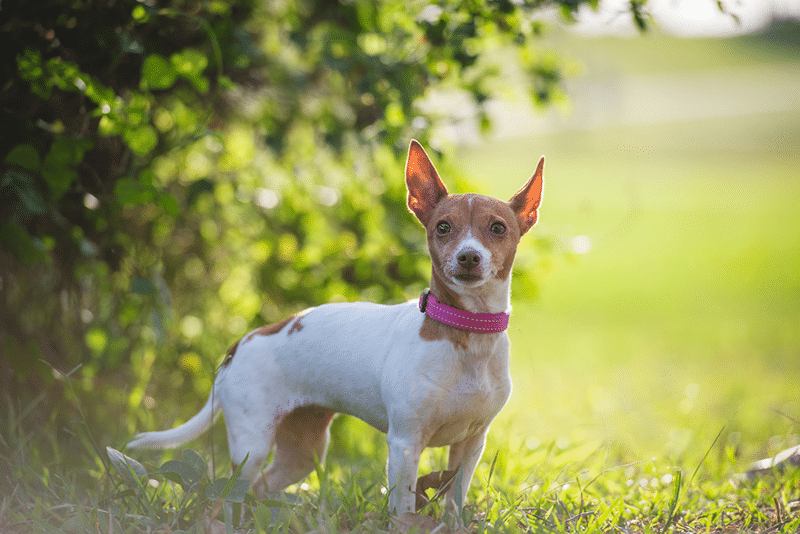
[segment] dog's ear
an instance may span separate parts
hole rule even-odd
[[[408,207],[423,225],[427,226],[434,208],[442,198],[446,197],[448,193],[435,168],[419,142],[411,140],[405,173],[408,192]]]
[[[538,209],[541,202],[543,187],[543,178],[544,156],[542,156],[539,161],[535,172],[522,188],[510,199],[509,204],[517,216],[520,228],[520,235],[524,234],[537,223],[538,215]]]

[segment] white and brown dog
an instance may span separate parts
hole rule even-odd
[[[418,465],[423,448],[450,445],[448,470],[463,469],[460,499],[463,503],[491,423],[510,396],[508,321],[512,265],[519,240],[536,222],[542,194],[544,157],[531,178],[508,202],[476,194],[449,195],[421,144],[411,141],[406,168],[409,207],[426,229],[432,265],[431,287],[417,300],[392,306],[358,302],[321,305],[248,333],[231,348],[215,380],[213,393],[201,411],[183,425],[170,430],[139,434],[127,447],[172,449],[206,432],[221,408],[224,412],[231,458],[235,467],[250,455],[240,474],[251,481],[258,497],[302,480],[325,457],[331,421],[336,413],[352,414],[387,434],[390,508],[396,514],[414,511]],[[456,488],[449,489],[446,498],[447,508],[454,509]],[[262,466],[274,447],[274,459],[262,472]]]

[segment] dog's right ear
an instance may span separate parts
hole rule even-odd
[[[419,142],[411,140],[405,173],[408,192],[408,206],[422,224],[427,227],[429,221],[434,208],[442,198],[446,197],[448,193],[435,168]]]
[[[535,225],[538,219],[538,209],[541,203],[543,188],[543,178],[544,156],[542,156],[533,175],[526,183],[509,201],[509,205],[517,216],[520,228],[520,235],[523,235]]]

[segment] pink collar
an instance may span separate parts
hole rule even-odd
[[[420,311],[435,320],[463,330],[479,333],[497,333],[505,331],[508,327],[510,314],[504,313],[473,313],[448,306],[439,302],[428,288],[420,295],[419,306]]]

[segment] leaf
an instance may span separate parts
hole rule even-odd
[[[12,165],[16,165],[32,172],[37,172],[41,167],[41,160],[39,152],[30,144],[22,144],[14,147],[8,154],[5,159],[6,163]]]
[[[123,131],[122,122],[116,114],[106,114],[100,117],[98,125],[98,133],[102,136],[107,136],[118,135]]]
[[[163,57],[157,54],[150,54],[145,59],[142,66],[141,83],[144,89],[159,90],[168,89],[175,83],[176,77],[176,72],[172,64]]]
[[[14,170],[8,170],[4,175],[0,187],[4,188],[8,187],[16,194],[25,210],[30,213],[40,215],[46,212],[47,206],[42,196],[35,186],[32,180],[27,174]]]
[[[237,479],[231,478],[220,478],[213,481],[213,483],[206,488],[206,494],[209,499],[214,501],[222,499],[228,502],[235,502],[239,503],[244,502],[246,494],[250,486],[249,480],[245,479]]]
[[[154,195],[153,188],[142,185],[140,181],[129,178],[123,178],[118,180],[115,186],[115,195],[120,202],[124,204],[139,204],[151,201]]]
[[[179,460],[169,460],[162,465],[154,474],[161,474],[170,480],[180,484],[184,490],[187,490],[199,482],[203,471],[198,471],[195,465]]]
[[[47,256],[38,243],[25,229],[11,222],[7,222],[0,225],[0,245],[4,249],[9,251],[17,260],[26,265],[29,265],[46,260]]]
[[[107,453],[112,464],[116,470],[130,486],[137,488],[141,486],[142,479],[147,477],[148,473],[142,464],[117,450],[107,446]]]
[[[178,216],[179,210],[178,204],[174,196],[168,193],[163,193],[159,195],[157,201],[160,207],[168,214],[174,217]]]
[[[62,136],[55,139],[45,157],[42,175],[50,188],[53,195],[56,199],[60,199],[69,188],[72,182],[78,178],[74,166],[82,160],[83,153],[76,150],[76,145],[72,139]]]
[[[228,479],[218,479],[213,482],[212,486],[207,487],[207,496],[214,500],[223,499],[229,502],[243,502],[250,485],[250,481],[245,479],[239,479],[238,477],[242,469],[249,457],[249,452],[242,461],[236,468]]]
[[[254,518],[256,525],[258,531],[268,531],[268,527],[272,524],[272,514],[269,507],[263,503],[259,502],[256,506],[254,512]]]
[[[208,90],[209,82],[202,74],[208,65],[208,58],[203,54],[197,50],[192,48],[188,48],[171,55],[170,60],[177,74],[191,82],[199,92],[204,93]]]
[[[154,128],[148,124],[141,125],[127,129],[123,135],[123,138],[130,147],[132,149],[140,155],[145,155],[157,145],[158,141],[158,137]]]
[[[192,449],[185,449],[182,453],[182,460],[187,463],[194,467],[201,476],[207,472],[208,466],[204,458],[196,451]]]

